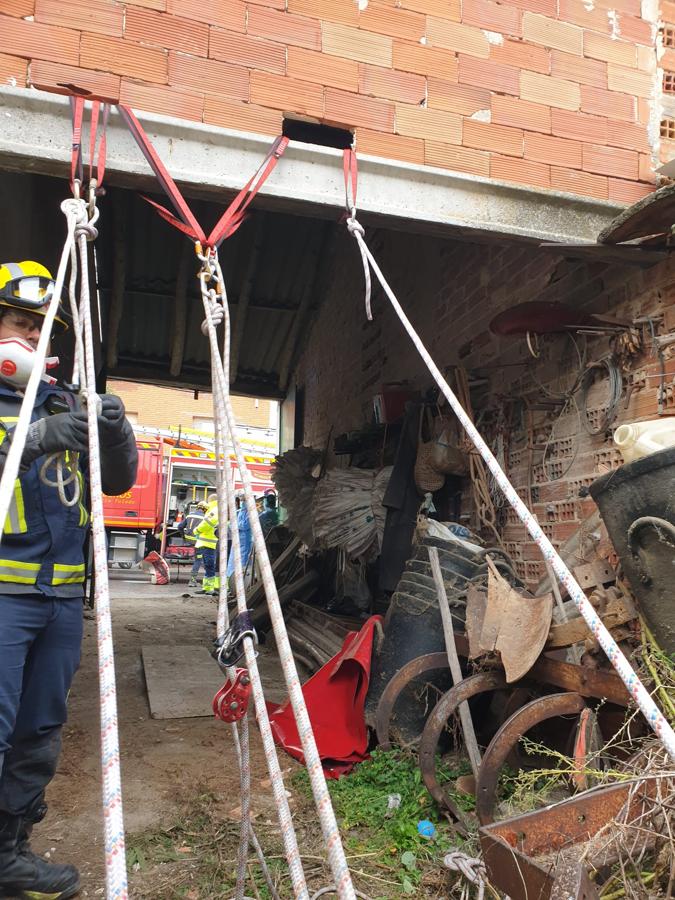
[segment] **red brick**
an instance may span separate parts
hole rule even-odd
[[[639,180],[645,182],[652,184],[656,184],[656,177],[654,169],[654,164],[651,155],[641,153],[639,156]]]
[[[496,94],[492,96],[492,114],[491,123],[511,126],[538,132],[550,133],[551,127],[551,108],[545,105]]]
[[[528,160],[492,154],[490,161],[490,177],[496,180],[509,181],[545,188],[550,188],[550,167],[546,165]]]
[[[652,47],[654,43],[654,28],[651,23],[642,19],[619,13],[619,33],[624,40]]]
[[[471,26],[429,16],[427,20],[427,37],[431,45],[448,49],[474,56],[487,59],[489,55],[489,42],[482,30]]]
[[[422,76],[410,73],[400,72],[390,69],[363,64],[359,64],[359,93],[370,96],[383,98],[405,103],[420,103],[426,99],[426,79]]]
[[[250,74],[250,98],[252,103],[262,106],[267,106],[281,109],[284,113],[306,115],[313,117],[321,118],[324,112],[323,91],[321,86],[313,83],[253,70]]]
[[[552,109],[552,131],[554,135],[584,142],[607,143],[608,135],[608,120],[603,118],[582,113],[558,109]]]
[[[636,46],[637,56],[637,68],[641,71],[653,74],[656,72],[657,64],[656,54],[654,45],[649,46],[637,44]]]
[[[394,41],[393,48],[393,65],[395,69],[417,73],[422,75],[433,76],[450,81],[457,81],[458,73],[458,65],[456,56],[446,50],[398,41]]]
[[[517,68],[459,54],[459,83],[468,84],[498,92],[516,95],[520,94],[520,72]]]
[[[467,24],[504,34],[521,35],[521,11],[509,5],[497,3],[490,0],[462,0],[462,21]]]
[[[596,197],[600,199],[608,199],[608,179],[602,176],[594,175],[581,171],[551,166],[551,186],[556,190],[574,194],[579,194]]]
[[[507,40],[500,44],[491,44],[489,59],[497,63],[546,74],[550,74],[550,51],[542,47],[522,41]]]
[[[607,120],[608,132],[608,137],[606,142],[612,146],[620,147],[626,149],[644,152],[650,152],[651,149],[649,143],[647,129],[645,126],[619,121]]]
[[[582,168],[582,146],[581,142],[554,137],[549,135],[526,133],[524,140],[524,157],[528,159],[561,167],[570,168]]]
[[[246,19],[246,5],[240,0],[201,0],[197,3],[193,0],[166,0],[167,6],[167,11],[173,14],[198,21],[203,24],[214,25],[233,31],[244,32]]]
[[[6,15],[21,18],[23,18],[34,15],[35,9],[35,0],[3,0],[1,12]]]
[[[163,48],[179,50],[183,53],[207,57],[209,42],[209,26],[185,18],[150,10],[146,10],[129,6],[126,12],[124,35],[126,39],[141,43],[154,44]]]
[[[291,77],[307,80],[354,92],[358,92],[359,72],[359,65],[356,61],[344,59],[301,48],[288,47],[287,74]]]
[[[74,85],[88,92],[93,97],[114,103],[118,102],[120,94],[120,76],[98,71],[37,60],[31,62],[30,77],[30,83],[37,88],[67,95],[71,93],[69,86]]]
[[[281,111],[258,106],[254,104],[231,101],[212,95],[206,95],[204,99],[204,122],[233,130],[270,135],[277,135],[281,133],[283,116]]]
[[[27,72],[28,65],[27,60],[22,58],[5,54],[0,54],[0,84],[22,87],[26,86]],[[37,64],[37,60],[34,64],[33,65]]]
[[[480,122],[465,118],[463,125],[462,145],[508,155],[519,156],[523,155],[524,135],[523,130],[494,124]]]
[[[368,4],[365,9],[360,12],[358,24],[360,28],[372,32],[406,40],[418,41],[425,36],[426,28],[426,17],[418,13],[369,0]]]
[[[636,106],[635,97],[599,88],[581,85],[581,111],[601,116],[605,116],[628,121],[635,121],[636,113]]]
[[[425,141],[425,165],[443,168],[484,177],[489,177],[490,157],[488,153],[449,145],[433,141]]]
[[[124,11],[121,5],[111,0],[68,0],[67,4],[59,0],[35,0],[35,20],[43,23],[87,31],[91,31],[116,36],[122,36],[123,30]]]
[[[581,56],[583,48],[583,31],[579,27],[544,16],[526,12],[523,16],[523,35],[525,39],[533,43]]]
[[[636,152],[603,145],[584,144],[582,158],[583,170],[598,174],[638,180],[638,156]]]
[[[650,185],[613,178],[608,178],[609,186],[609,199],[630,204],[637,202],[654,191],[654,187]]]
[[[226,31],[212,26],[209,36],[209,57],[236,64],[284,75],[286,69],[286,47],[282,44]],[[309,51],[297,51],[297,48],[288,48],[289,60],[291,52],[311,52]]]
[[[286,8],[286,0],[248,0],[249,3],[254,3],[254,4],[273,8],[282,10]]]
[[[636,45],[619,40],[615,40],[606,36],[587,31],[584,34],[584,56],[601,60],[619,65],[635,68],[637,61]]]
[[[322,48],[325,53],[345,58],[376,65],[392,66],[393,44],[391,37],[369,33],[363,30],[323,21],[321,25],[321,32]]]
[[[584,2],[580,0],[559,0],[559,19],[596,32],[609,34],[611,30],[609,18],[605,9],[597,7],[594,3]]]
[[[653,93],[654,81],[654,76],[631,68],[627,68],[609,63],[608,66],[608,86],[610,90],[630,93],[643,98],[651,98]]]
[[[392,132],[394,128],[394,104],[385,101],[342,91],[331,88],[326,88],[325,95],[325,118],[338,125],[346,127],[361,126],[375,130]]]
[[[557,10],[557,0],[510,0],[511,5],[516,7],[524,11],[536,13],[547,16],[555,17]]]
[[[321,47],[321,28],[318,20],[270,9],[249,6],[246,30],[248,34],[318,51]]]
[[[143,84],[127,81],[123,77],[121,86],[120,99],[121,104],[130,106],[136,111],[143,111],[167,115],[175,118],[202,121],[204,99],[203,94],[181,91],[165,86]]]
[[[336,0],[287,0],[287,8],[289,12],[317,18],[323,21],[336,22],[341,24],[357,26],[359,19],[359,10],[356,2],[336,2]]]
[[[400,134],[448,143],[461,144],[462,124],[461,117],[445,111],[398,104],[395,109],[395,131]]]
[[[424,14],[454,20],[459,22],[461,17],[461,7],[460,0],[394,0],[393,5],[400,6],[405,9],[416,11]]]
[[[468,116],[472,115],[480,110],[490,109],[491,95],[490,91],[470,86],[457,84],[430,77],[428,81],[428,106]]]
[[[593,0],[597,6],[606,10],[612,10],[619,11],[631,16],[638,17],[641,15],[641,0]]]
[[[4,16],[0,16],[0,31],[5,49],[12,49],[18,55],[22,57],[49,60],[66,64],[78,65],[80,32],[50,25]]]
[[[607,88],[607,62],[585,58],[557,50],[551,50],[551,74],[578,83],[600,88]]]
[[[169,55],[169,67],[168,76],[169,84],[183,90],[198,92],[208,92],[239,100],[249,100],[249,70],[212,59],[207,59],[179,54],[172,51]]]
[[[167,0],[133,0],[133,6],[137,6],[150,9],[153,9],[157,11],[166,11],[167,5]],[[128,7],[131,4],[127,4]]]
[[[370,155],[403,161],[421,165],[424,164],[424,142],[420,139],[378,131],[374,131],[360,127],[355,130],[356,140],[356,148],[360,154]]]
[[[106,70],[129,78],[158,83],[166,83],[168,76],[168,60],[166,52],[121,39],[82,33],[80,59],[82,66]]]
[[[548,103],[552,106],[572,110],[578,110],[581,102],[580,86],[574,82],[533,72],[522,71],[520,75],[520,94],[522,98],[533,102]]]

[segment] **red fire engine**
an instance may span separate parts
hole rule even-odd
[[[157,549],[157,540],[186,515],[194,505],[214,491],[216,483],[215,454],[195,443],[172,439],[137,436],[139,461],[137,480],[132,489],[122,495],[114,497],[104,496],[104,516],[109,548],[109,562],[128,568],[142,560],[150,549]],[[273,487],[271,476],[272,455],[246,456],[246,462],[251,474],[253,491],[260,494]],[[242,484],[236,461],[232,456],[230,460],[237,490]]]

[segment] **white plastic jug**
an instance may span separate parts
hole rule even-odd
[[[675,417],[665,417],[663,418],[619,426],[614,433],[614,440],[622,455],[625,463],[629,463],[651,454],[675,445]]]

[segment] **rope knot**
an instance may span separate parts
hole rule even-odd
[[[89,222],[78,224],[75,229],[75,233],[76,237],[84,235],[88,241],[93,242],[98,236],[98,232],[95,226]]]
[[[358,220],[357,220],[354,215],[348,218],[346,223],[349,232],[353,235],[358,234],[361,238],[365,237],[365,230]]]

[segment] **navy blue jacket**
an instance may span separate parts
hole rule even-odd
[[[78,473],[81,501],[70,508],[61,503],[57,489],[42,483],[39,473],[45,458],[39,456],[15,482],[14,495],[0,544],[0,594],[40,593],[47,597],[82,598],[85,575],[84,545],[90,516],[85,505],[87,494],[87,454],[80,454]],[[113,445],[101,446],[101,469],[104,494],[117,494],[129,490],[136,480],[137,450],[132,428],[125,419],[123,434]],[[22,397],[9,387],[0,383],[0,472],[4,466],[13,428],[18,418]],[[42,382],[38,391],[31,422],[50,415],[45,403],[55,395],[73,409],[76,401],[71,393]],[[74,488],[73,484],[65,486],[66,496],[72,499]],[[56,480],[53,468],[49,474],[51,480]]]

